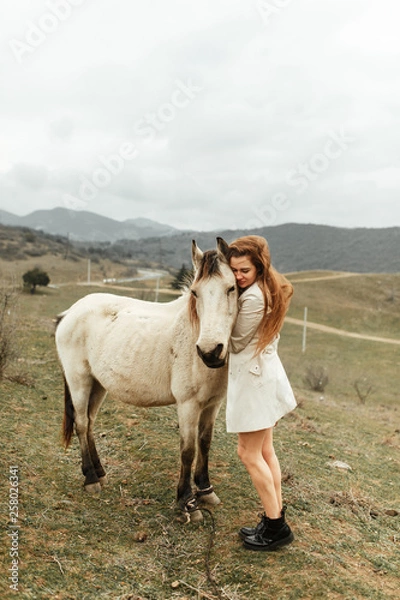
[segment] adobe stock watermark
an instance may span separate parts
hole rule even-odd
[[[116,151],[106,156],[100,154],[97,158],[98,165],[90,175],[79,175],[80,184],[76,195],[64,194],[63,201],[66,207],[73,210],[80,210],[88,206],[88,204],[96,198],[100,191],[110,185],[114,179],[122,173],[127,162],[134,160],[138,155],[137,143],[125,141],[118,147]],[[176,118],[180,111],[185,110],[204,88],[196,84],[189,78],[187,81],[175,80],[175,86],[170,96],[169,101],[162,104],[153,112],[148,112],[134,124],[133,130],[136,137],[135,142],[139,138],[146,142],[151,142]]]
[[[304,193],[308,189],[309,185],[317,179],[330,168],[331,164],[342,156],[344,152],[348,150],[349,145],[357,140],[345,132],[343,126],[337,131],[332,131],[328,132],[328,137],[321,151],[315,153],[305,162],[298,164],[296,169],[289,171],[286,177],[286,182],[297,189],[298,194]]]
[[[256,229],[267,226],[271,226],[275,224],[280,213],[281,213],[290,208],[291,204],[289,196],[285,192],[280,192],[273,195],[269,202],[266,203],[261,206],[251,207],[252,212],[255,216],[247,221],[243,229]]]
[[[332,131],[328,132],[328,136],[321,150],[311,155],[307,161],[298,164],[296,168],[288,171],[285,180],[287,185],[295,188],[298,195],[303,194],[310,186],[314,182],[324,173],[328,171],[334,161],[338,160],[357,139],[345,132],[342,125],[338,131]],[[273,195],[269,202],[257,207],[252,207],[252,211],[256,218],[252,218],[245,224],[245,229],[250,229],[275,225],[280,214],[290,208],[292,204],[289,193],[284,192],[280,192]]]
[[[17,62],[21,64],[25,58],[31,55],[47,40],[49,36],[55,33],[63,22],[67,21],[75,11],[74,9],[83,5],[88,0],[47,0],[46,5],[48,10],[44,12],[34,21],[28,21],[23,35],[23,39],[12,38],[9,42],[10,48]]]
[[[9,539],[9,550],[10,564],[8,577],[9,583],[9,588],[15,591],[19,591],[19,530],[20,526],[19,521],[19,471],[18,466],[12,466],[9,467],[9,505],[8,509],[9,515],[9,523],[7,535]]]
[[[262,20],[265,26],[266,25],[270,24],[272,18],[282,13],[294,0],[256,0],[256,9]]]

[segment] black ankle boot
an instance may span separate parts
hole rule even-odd
[[[266,517],[265,513],[260,513],[259,516],[261,520],[255,527],[242,527],[239,531],[239,536],[244,540],[245,537],[247,537],[257,534],[255,533],[260,533],[263,528],[267,526],[268,517]],[[284,505],[281,511],[281,517],[284,517],[287,509],[287,505]]]
[[[259,523],[254,527],[242,527],[239,531],[239,535],[243,541],[246,537],[254,535],[260,532],[267,526],[267,522],[268,518],[266,517],[265,513],[259,515],[261,519]]]
[[[289,526],[285,521],[284,509],[278,519],[271,519],[265,517],[266,526],[258,530],[255,534],[245,537],[243,544],[245,548],[258,551],[272,551],[278,548],[289,544],[294,540],[294,536]]]

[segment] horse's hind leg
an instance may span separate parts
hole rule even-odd
[[[82,460],[82,471],[85,478],[84,484],[85,490],[91,493],[95,493],[101,490],[100,476],[106,475],[100,463],[95,445],[93,435],[93,428],[94,418],[105,394],[104,391],[100,399],[100,393],[95,381],[91,376],[86,376],[83,381],[81,377],[71,383],[68,383],[72,400],[74,411],[74,420],[76,433],[79,441]],[[89,409],[92,404],[92,411]]]
[[[209,454],[215,421],[221,404],[220,400],[208,404],[201,412],[198,427],[198,447],[196,464],[194,477],[194,481],[198,489],[196,495],[200,504],[218,505],[220,500],[214,491],[213,487],[210,482],[208,468]]]
[[[87,436],[89,451],[92,462],[101,487],[103,487],[107,482],[107,478],[106,473],[101,463],[94,440],[94,423],[99,409],[106,395],[106,391],[97,380],[94,380],[89,400],[88,414],[89,418]]]

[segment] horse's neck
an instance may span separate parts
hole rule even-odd
[[[176,326],[180,329],[184,329],[186,333],[188,339],[192,337],[196,340],[198,335],[195,325],[191,322],[190,315],[189,301],[190,301],[190,293],[184,293],[177,301],[176,299],[177,314],[175,322],[176,322]]]
[[[186,293],[185,293],[176,301],[177,307],[177,314],[179,315],[179,319],[187,325],[190,321],[189,310],[189,306],[190,294]]]

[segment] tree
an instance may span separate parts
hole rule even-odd
[[[5,370],[9,362],[15,357],[16,353],[14,339],[16,328],[15,318],[16,308],[16,295],[14,291],[8,292],[10,291],[0,290],[0,381],[3,379]]]
[[[182,266],[175,278],[171,283],[171,287],[174,289],[182,289],[189,284],[192,279],[193,275],[193,271],[187,268],[185,264],[182,264]]]
[[[25,285],[30,287],[30,291],[33,295],[36,289],[36,286],[46,286],[50,283],[50,279],[47,273],[37,267],[27,272],[22,276]]]

